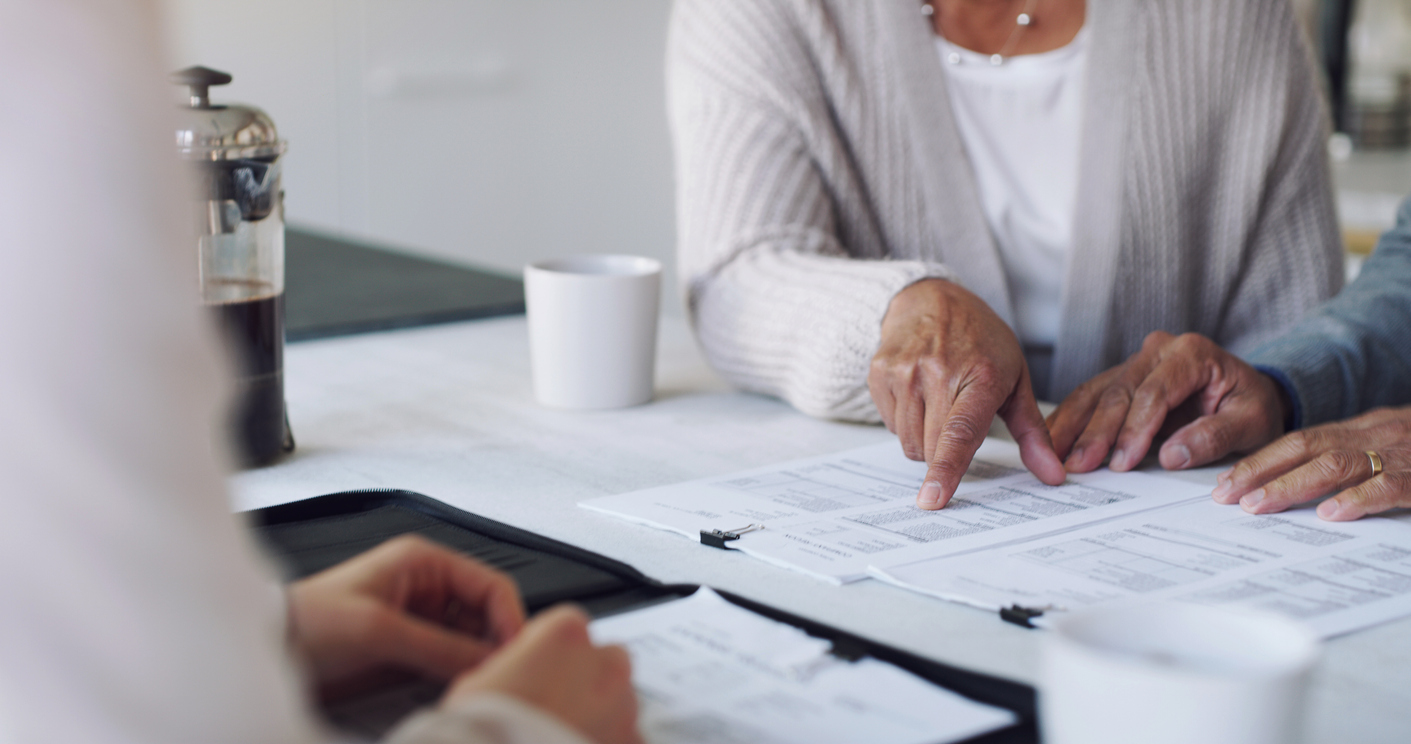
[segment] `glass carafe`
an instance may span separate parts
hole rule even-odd
[[[284,305],[284,231],[280,162],[287,145],[279,139],[272,120],[260,109],[242,105],[212,105],[209,99],[209,87],[231,82],[231,75],[195,66],[173,74],[172,81],[190,87],[190,101],[177,134],[177,147],[182,160],[192,168],[201,300],[217,318],[237,368],[238,392],[229,419],[231,438],[242,466],[266,465],[294,448],[286,412],[283,387]]]

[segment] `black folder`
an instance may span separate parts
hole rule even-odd
[[[415,533],[476,558],[510,575],[517,583],[530,614],[560,602],[574,602],[596,618],[627,611],[690,595],[697,586],[662,584],[626,564],[542,536],[454,508],[424,495],[398,490],[366,490],[333,494],[246,513],[255,532],[290,580],[313,574],[403,533]],[[762,615],[804,629],[808,634],[832,641],[834,654],[850,660],[870,655],[974,700],[1012,710],[1020,717],[1017,725],[970,740],[987,744],[1010,744],[1038,742],[1033,687],[936,662],[722,591],[727,600]],[[337,727],[376,738],[416,706],[429,704],[439,696],[440,686],[424,683],[400,685],[326,706],[326,712]]]

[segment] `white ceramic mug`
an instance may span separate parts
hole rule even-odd
[[[544,406],[574,409],[600,409],[624,407],[645,403],[652,399],[661,274],[661,263],[649,258],[621,255],[583,255],[542,261],[526,266],[524,273],[533,384],[536,397]]]
[[[1040,697],[1040,722],[1045,744],[1288,744],[1300,740],[1306,682],[1318,655],[1318,640],[1308,628],[1282,616],[1177,602],[1141,602],[1088,609],[1056,620],[1046,641]]]

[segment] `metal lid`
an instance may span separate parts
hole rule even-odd
[[[255,107],[236,104],[226,105],[210,105],[208,88],[232,82],[229,74],[198,66],[172,73],[170,79],[174,83],[191,87],[189,107],[183,108],[176,133],[176,145],[182,158],[188,160],[215,161],[277,157],[287,150],[287,143],[279,139],[274,123],[266,113]]]

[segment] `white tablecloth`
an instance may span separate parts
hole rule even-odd
[[[893,439],[883,428],[821,421],[804,416],[777,400],[733,392],[705,365],[682,318],[662,318],[655,402],[632,409],[588,413],[546,410],[533,403],[524,318],[516,317],[295,344],[286,349],[286,395],[299,451],[277,466],[242,473],[232,478],[235,508],[252,509],[342,490],[379,487],[412,489],[461,508],[622,560],[661,581],[709,584],[941,661],[1030,683],[1037,683],[1039,646],[1044,634],[1001,622],[996,616],[867,581],[838,588],[736,553],[708,548],[675,535],[630,524],[576,507],[585,498],[674,483]],[[1309,712],[1310,742],[1411,742],[1411,619],[1329,641],[1315,683]],[[1182,475],[1212,485],[1217,468]]]

